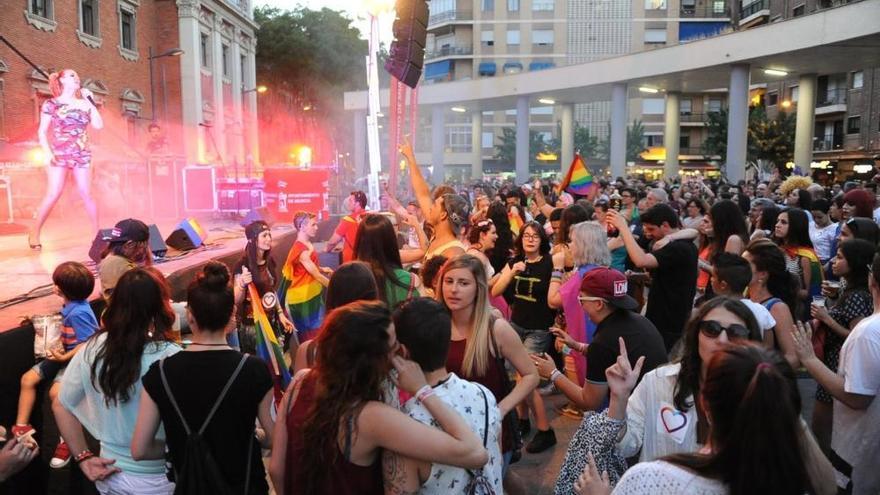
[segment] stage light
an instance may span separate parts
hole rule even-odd
[[[763,70],[764,74],[768,75],[775,76],[783,77],[788,75],[788,71],[777,69],[767,68]]]
[[[660,91],[656,88],[653,88],[644,86],[639,88],[639,91],[643,93],[654,94],[658,93]]]
[[[264,85],[258,85],[256,89],[257,92],[262,94],[268,91],[268,87]]]
[[[787,108],[791,107],[792,103],[792,102],[788,100],[783,100],[785,101],[782,101],[781,105],[783,108]]]
[[[25,156],[27,161],[36,164],[41,165],[46,162],[46,155],[42,148],[38,147],[35,147],[26,152]]]
[[[307,169],[311,167],[312,161],[312,149],[307,146],[301,146],[297,151],[297,157],[300,168]]]

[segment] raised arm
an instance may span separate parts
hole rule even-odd
[[[422,211],[426,214],[430,211],[433,205],[433,201],[431,197],[430,187],[425,180],[417,163],[415,157],[411,144],[407,140],[400,147],[400,151],[404,158],[407,162],[410,174],[411,182],[416,198]]]
[[[650,269],[658,267],[658,262],[654,255],[644,252],[629,229],[625,219],[617,211],[612,209],[607,212],[606,217],[619,232],[619,236],[623,241],[628,255],[631,260],[637,267]]]

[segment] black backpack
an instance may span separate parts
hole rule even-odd
[[[233,495],[232,490],[226,480],[222,471],[218,466],[211,452],[208,444],[202,436],[213,416],[247,360],[247,355],[244,355],[224,387],[200,428],[197,432],[193,432],[181,412],[168,383],[164,369],[164,359],[160,360],[159,368],[162,381],[165,391],[181,422],[187,434],[183,463],[180,470],[174,472],[176,485],[174,495]],[[254,435],[252,434],[248,451],[244,493],[248,493],[249,489],[252,455]]]

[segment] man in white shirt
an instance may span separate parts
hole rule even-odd
[[[869,279],[869,287],[873,298],[874,314],[858,323],[846,339],[840,352],[838,369],[836,373],[828,368],[814,354],[809,332],[802,327],[793,332],[798,357],[810,375],[834,397],[834,410],[830,459],[837,472],[838,486],[847,493],[859,494],[876,493],[880,490],[880,474],[877,462],[877,443],[880,438],[880,401],[874,399],[880,392],[880,256],[876,256],[872,264]]]
[[[455,494],[465,494],[468,486],[480,474],[497,495],[503,493],[502,482],[503,458],[501,452],[501,418],[494,394],[483,385],[465,380],[447,371],[445,365],[451,338],[451,316],[442,304],[430,298],[417,298],[396,309],[393,317],[397,339],[405,356],[420,365],[432,390],[425,393],[436,395],[461,416],[484,442],[490,459],[479,473],[453,466],[430,463],[403,457],[391,451],[383,452],[383,475],[386,493]],[[423,424],[440,427],[419,399],[421,392],[401,405],[401,410]]]
[[[751,266],[747,260],[741,256],[730,253],[721,253],[713,259],[712,277],[711,281],[713,290],[716,294],[738,299],[748,307],[754,315],[759,325],[763,341],[772,349],[774,341],[774,329],[776,325],[776,321],[767,309],[762,305],[742,297],[752,278]]]

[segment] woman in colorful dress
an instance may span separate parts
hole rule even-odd
[[[61,195],[69,170],[73,173],[77,188],[92,222],[93,231],[97,232],[98,228],[97,207],[90,193],[91,172],[90,174],[91,153],[89,149],[87,129],[89,125],[97,129],[103,128],[103,120],[98,110],[92,102],[92,94],[90,90],[81,87],[78,74],[69,68],[49,75],[49,86],[53,97],[42,104],[38,136],[47,167],[47,189],[46,194],[37,212],[35,228],[29,233],[28,242],[31,249],[37,250],[41,249],[40,234],[42,227]]]
[[[317,223],[315,214],[299,210],[294,216],[293,225],[297,230],[297,238],[290,251],[282,272],[281,283],[278,292],[282,307],[286,307],[289,316],[297,330],[297,335],[300,343],[310,340],[321,325],[324,315],[323,289],[329,285],[328,276],[333,270],[319,266],[317,253],[311,241],[317,234]]]

